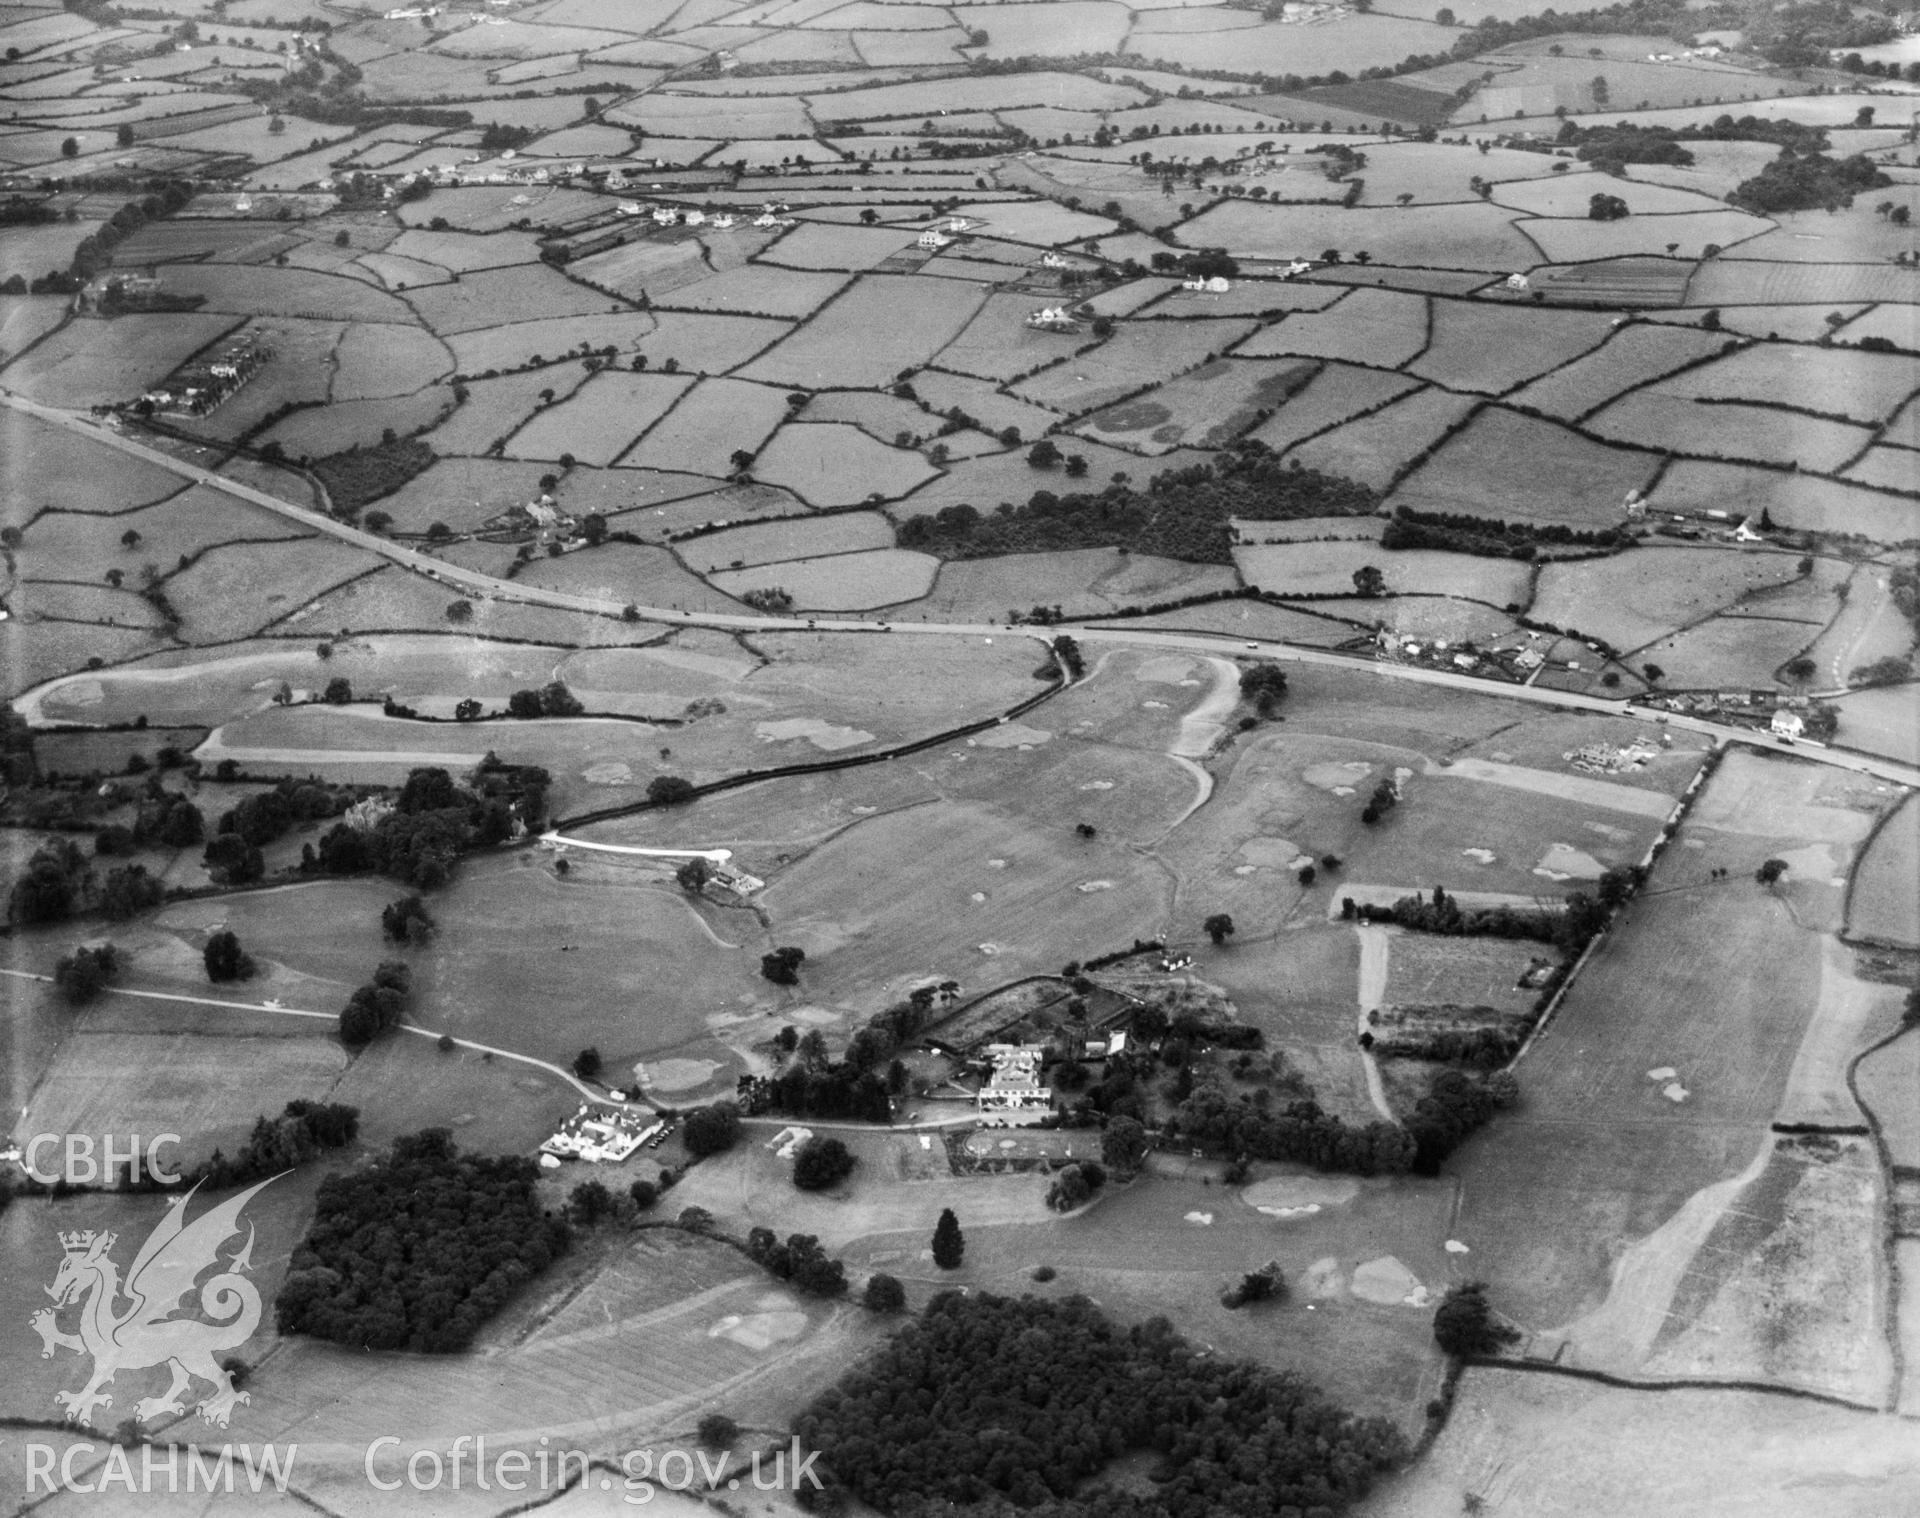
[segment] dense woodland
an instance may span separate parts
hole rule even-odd
[[[907,518],[898,529],[898,545],[956,559],[1109,546],[1195,562],[1231,563],[1230,518],[1269,520],[1371,514],[1379,503],[1375,492],[1361,483],[1280,461],[1266,445],[1248,440],[1223,453],[1218,463],[1155,475],[1144,491],[1119,481],[1096,493],[1035,492],[1024,506],[1002,505],[989,516],[968,505],[951,505],[932,515]]]
[[[951,1511],[954,1504],[1006,1501],[1041,1518],[1217,1518],[1331,1515],[1348,1507],[1407,1454],[1401,1435],[1384,1420],[1356,1418],[1300,1379],[1196,1350],[1160,1318],[1123,1330],[1082,1297],[1051,1301],[942,1293],[876,1357],[816,1400],[794,1425],[804,1446],[821,1452],[822,1479],[899,1518]],[[1149,1450],[1159,1456],[1152,1496],[1083,1487],[1120,1455]]]
[[[305,1334],[364,1349],[452,1352],[467,1348],[480,1328],[521,1286],[564,1254],[571,1240],[565,1220],[542,1211],[536,1196],[537,1165],[525,1156],[462,1156],[445,1129],[430,1129],[395,1141],[388,1156],[366,1169],[328,1177],[320,1186],[310,1233],[296,1249],[276,1302],[276,1325],[282,1334]]]

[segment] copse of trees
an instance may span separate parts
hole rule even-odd
[[[53,974],[53,983],[66,1002],[73,1006],[83,1005],[95,999],[118,975],[121,965],[121,955],[112,943],[104,943],[97,946],[82,946],[58,961]]]
[[[508,764],[489,752],[464,784],[456,783],[445,768],[430,767],[413,770],[389,810],[340,822],[323,835],[310,867],[326,874],[381,873],[423,892],[445,885],[462,853],[507,841],[518,832],[536,829],[545,821],[550,774],[538,766]]]
[[[382,909],[381,918],[383,936],[389,942],[418,946],[430,940],[437,928],[436,922],[420,896],[412,895],[391,902]]]
[[[1287,692],[1287,676],[1279,664],[1272,662],[1261,662],[1242,667],[1239,677],[1239,691],[1241,698],[1254,706],[1259,718],[1268,719],[1275,715]]]
[[[257,964],[243,948],[236,934],[229,929],[221,929],[211,934],[202,952],[208,980],[215,983],[226,983],[250,979],[257,973]]]
[[[1519,1340],[1519,1332],[1496,1319],[1487,1295],[1487,1285],[1477,1281],[1460,1284],[1449,1289],[1435,1313],[1433,1326],[1434,1338],[1444,1353],[1457,1358],[1494,1355],[1505,1345]]]
[[[1223,563],[1232,561],[1229,519],[1281,520],[1313,516],[1366,515],[1376,510],[1376,492],[1355,481],[1281,461],[1265,444],[1247,438],[1224,451],[1217,462],[1156,474],[1143,491],[1118,478],[1098,493],[1035,492],[1024,505],[1003,504],[989,515],[969,505],[951,505],[934,514],[907,518],[897,529],[898,545],[956,560],[1018,553],[1111,546],[1190,561]]]
[[[792,1175],[793,1183],[797,1189],[813,1192],[827,1190],[846,1178],[855,1168],[856,1158],[839,1138],[814,1134],[801,1145],[795,1156]]]
[[[396,961],[385,961],[378,966],[372,978],[354,991],[339,1016],[338,1032],[342,1042],[350,1048],[359,1048],[397,1027],[403,1019],[411,998],[411,972],[407,965]]]
[[[1198,1350],[1160,1318],[1121,1329],[1082,1296],[1053,1301],[943,1292],[869,1360],[812,1403],[794,1423],[803,1445],[819,1452],[827,1485],[889,1513],[907,1504],[1000,1511],[1007,1506],[1061,1518],[1097,1513],[1126,1518],[1262,1518],[1285,1513],[1337,1514],[1364,1496],[1376,1478],[1406,1458],[1405,1441],[1386,1420],[1355,1418],[1299,1378]],[[1109,1465],[1130,1452],[1158,1454],[1151,1500],[1092,1485]]]
[[[805,952],[797,947],[783,946],[761,957],[761,972],[764,978],[777,985],[790,986],[798,983],[798,969],[806,957]]]
[[[567,1251],[571,1236],[565,1220],[541,1209],[536,1192],[537,1166],[524,1156],[461,1155],[445,1129],[430,1129],[395,1141],[388,1155],[369,1167],[327,1177],[318,1190],[314,1221],[305,1239],[295,1250],[274,1307],[278,1332],[313,1336],[360,1349],[447,1353],[466,1349],[478,1330],[514,1293]]]
[[[1384,1120],[1357,1127],[1325,1112],[1311,1098],[1261,1105],[1248,1092],[1233,1097],[1219,1078],[1210,1074],[1198,1080],[1167,1122],[1167,1134],[1217,1152],[1235,1156],[1302,1163],[1321,1170],[1365,1175],[1406,1173],[1415,1167],[1416,1141],[1409,1131]]]
[[[1856,193],[1886,187],[1894,181],[1863,153],[1836,160],[1823,153],[1797,154],[1788,147],[1755,176],[1738,184],[1727,198],[1734,206],[1763,216],[1810,209],[1838,209],[1850,206]]]

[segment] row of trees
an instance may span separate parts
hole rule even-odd
[[[409,966],[397,961],[384,961],[377,967],[372,978],[354,991],[339,1015],[338,1033],[343,1044],[350,1048],[361,1048],[400,1025],[411,999],[412,979]]]

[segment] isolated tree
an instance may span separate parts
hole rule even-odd
[[[1134,1118],[1122,1115],[1111,1118],[1101,1133],[1101,1161],[1119,1179],[1128,1179],[1142,1167],[1149,1150],[1149,1141],[1144,1126]]]
[[[629,1196],[636,1210],[644,1212],[649,1210],[658,1203],[661,1189],[656,1182],[642,1178],[634,1181],[629,1188]]]
[[[795,1156],[792,1178],[796,1188],[805,1191],[823,1191],[837,1184],[851,1173],[856,1163],[855,1157],[839,1138],[816,1135],[804,1141]]]
[[[1356,593],[1360,596],[1368,598],[1377,598],[1385,593],[1386,583],[1383,572],[1373,565],[1363,565],[1353,573],[1352,578]]]
[[[941,1211],[932,1240],[932,1252],[934,1263],[943,1270],[958,1269],[963,1262],[965,1242],[962,1231],[954,1212],[949,1208]]]
[[[703,1415],[697,1426],[697,1436],[702,1446],[711,1450],[729,1449],[738,1437],[740,1431],[737,1422],[730,1417],[716,1412]]]
[[[73,137],[68,137],[61,142],[60,151],[62,156],[69,159],[77,157],[80,150],[77,138]]]
[[[614,1202],[613,1195],[603,1182],[588,1179],[576,1185],[568,1196],[567,1213],[572,1222],[590,1228],[612,1212]]]
[[[724,1152],[736,1143],[742,1130],[738,1105],[730,1101],[722,1101],[690,1112],[686,1119],[682,1137],[688,1153],[696,1157],[705,1157]]]
[[[1259,1270],[1248,1272],[1221,1297],[1222,1306],[1230,1310],[1265,1301],[1283,1300],[1286,1294],[1285,1280],[1277,1261],[1271,1261]]]
[[[1771,886],[1787,873],[1788,867],[1787,862],[1778,858],[1769,858],[1762,863],[1755,872],[1755,880],[1764,886]]]
[[[135,133],[132,124],[122,122],[116,129],[116,145],[124,149],[133,146],[135,141]]]
[[[903,1311],[906,1305],[906,1296],[901,1282],[893,1276],[882,1272],[876,1272],[867,1281],[862,1300],[865,1307],[874,1313],[887,1314]]]
[[[684,861],[676,871],[676,880],[682,889],[693,895],[700,895],[711,878],[711,864],[706,858],[697,856]]]
[[[692,782],[678,776],[660,775],[650,781],[646,792],[647,800],[657,805],[681,804],[693,800],[696,789]]]
[[[1049,469],[1061,462],[1063,455],[1057,444],[1048,438],[1043,438],[1034,444],[1027,454],[1027,463],[1032,467],[1038,469]]]
[[[1451,1288],[1446,1294],[1434,1316],[1434,1338],[1444,1352],[1453,1357],[1483,1356],[1496,1353],[1505,1345],[1521,1337],[1516,1330],[1497,1321],[1487,1297],[1485,1283],[1470,1282]]]
[[[1260,717],[1271,718],[1287,692],[1288,684],[1285,672],[1278,663],[1264,662],[1244,667],[1239,675],[1239,689],[1241,697],[1254,705]]]
[[[353,699],[352,686],[346,677],[333,677],[325,687],[324,699],[328,704],[341,705],[350,703]]]
[[[805,952],[797,947],[783,946],[761,957],[761,972],[764,978],[777,985],[790,986],[798,983],[798,968],[806,957]]]
[[[465,598],[457,598],[446,606],[445,615],[448,621],[457,624],[465,624],[471,622],[474,614],[474,609],[471,601]]]
[[[754,455],[752,451],[744,448],[734,450],[730,456],[731,470],[736,475],[741,475],[749,472],[754,460]]]
[[[210,936],[203,952],[204,963],[209,980],[215,983],[224,983],[251,979],[258,969],[253,959],[244,951],[236,934],[228,929],[220,929]]]
[[[572,1071],[579,1079],[587,1081],[597,1080],[603,1071],[603,1058],[596,1046],[588,1046],[580,1051],[575,1057],[572,1063]]]
[[[1226,939],[1235,932],[1235,925],[1230,915],[1226,913],[1217,913],[1206,918],[1202,925],[1204,931],[1216,946],[1222,946]]]
[[[56,963],[52,982],[69,1005],[78,1006],[91,1001],[117,976],[121,962],[119,952],[113,944],[107,943],[94,947],[81,947]]]

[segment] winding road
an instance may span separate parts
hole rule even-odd
[[[499,579],[458,565],[192,464],[138,441],[84,413],[46,406],[0,387],[0,404],[274,513],[309,530],[337,538],[470,596],[614,617],[622,615],[623,603]],[[1264,640],[1148,628],[1070,624],[1066,629],[1081,642],[1154,647],[1216,658],[1228,649],[1263,657],[1445,687],[1557,708],[1632,717],[1734,743],[1775,751],[1778,742],[1766,733],[1636,706],[1629,701],[1485,680],[1452,671],[1378,662],[1365,657]],[[1018,634],[1046,644],[1062,628],[979,624],[767,616],[640,606],[635,609],[643,621],[744,631],[819,631],[973,637]],[[1802,740],[1794,749],[1799,757],[1911,787],[1920,787],[1920,767]]]

